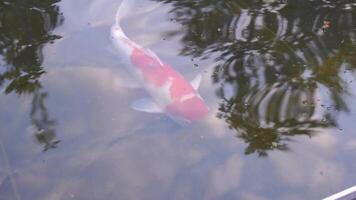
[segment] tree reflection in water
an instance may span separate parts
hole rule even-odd
[[[55,147],[58,142],[54,128],[55,122],[49,118],[45,103],[45,99],[48,93],[43,90],[39,79],[45,72],[41,65],[43,61],[42,49],[45,44],[54,42],[59,36],[51,34],[52,30],[63,22],[63,17],[59,11],[59,7],[55,4],[60,0],[50,0],[46,1],[36,0],[0,0],[0,86],[6,89],[3,91],[7,94],[12,93],[16,93],[19,95],[33,95],[31,114],[30,112],[31,121],[35,129],[35,135],[38,142],[44,145],[44,150]]]
[[[348,108],[343,97],[348,94],[344,72],[353,70],[356,66],[355,24],[356,10],[352,0],[346,0],[329,3],[322,1],[293,0],[270,3],[262,3],[262,1],[236,0],[198,0],[194,1],[186,0],[153,0],[172,4],[171,17],[184,26],[182,41],[184,46],[180,53],[184,55],[202,59],[213,58],[223,64],[215,67],[215,72],[212,77],[214,83],[221,85],[217,91],[221,101],[217,116],[227,122],[230,128],[236,130],[238,138],[243,139],[247,143],[246,154],[256,153],[260,156],[266,156],[270,150],[288,150],[288,142],[295,136],[303,135],[312,137],[319,128],[337,127],[336,120],[337,112],[347,112]],[[325,21],[330,21],[330,26],[323,31],[322,27]],[[226,87],[233,88],[233,94],[226,93]],[[327,101],[332,102],[329,106],[323,104]],[[324,97],[318,97],[325,93]]]

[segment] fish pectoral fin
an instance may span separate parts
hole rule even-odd
[[[163,111],[152,99],[148,98],[142,98],[144,99],[140,99],[132,103],[131,106],[134,110],[145,112],[152,113],[163,113]]]
[[[202,79],[202,75],[200,74],[198,74],[191,82],[192,87],[196,90],[198,90],[198,89],[200,85],[200,83]]]

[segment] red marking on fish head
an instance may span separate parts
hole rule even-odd
[[[189,121],[190,122],[198,121],[208,115],[209,111],[209,109],[205,103],[202,99],[195,95],[195,96],[182,102],[178,101],[175,102],[171,104],[166,107],[166,112],[170,115],[174,117],[179,117]]]

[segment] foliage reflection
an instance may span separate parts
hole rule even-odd
[[[337,113],[349,111],[344,99],[348,92],[348,81],[345,74],[351,72],[356,66],[356,41],[355,31],[356,11],[354,2],[350,0],[339,1],[332,3],[325,1],[290,0],[286,1],[263,1],[229,0],[222,1],[218,0],[154,0],[172,4],[171,17],[184,26],[182,41],[183,47],[180,54],[203,59],[212,58],[222,64],[215,67],[215,72],[212,77],[213,82],[220,85],[217,93],[221,100],[218,117],[225,120],[237,133],[237,137],[242,139],[247,143],[246,154],[256,153],[260,156],[266,156],[270,150],[288,150],[288,142],[295,136],[303,135],[312,137],[319,128],[337,127],[336,121]]]
[[[54,147],[59,142],[56,138],[54,127],[55,122],[49,118],[45,103],[45,99],[47,92],[43,91],[39,78],[46,72],[41,65],[43,61],[42,49],[45,44],[54,42],[59,36],[51,34],[51,31],[62,23],[63,18],[59,11],[59,7],[55,4],[59,0],[50,0],[46,1],[36,0],[0,0],[0,84],[6,94],[13,93],[20,95],[33,95],[32,107],[30,115],[32,123],[35,129],[35,136],[39,143],[44,145],[44,150]]]

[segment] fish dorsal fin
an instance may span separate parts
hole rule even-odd
[[[162,62],[155,52],[154,52],[150,49],[149,48],[145,48],[145,52],[160,63],[161,66],[163,66],[163,63]]]
[[[200,83],[202,79],[202,75],[200,74],[198,74],[191,82],[192,87],[196,90],[198,90]]]
[[[142,98],[144,99],[140,99],[132,103],[131,107],[135,110],[144,112],[153,113],[161,113],[164,111],[152,100],[154,99],[148,98]]]

